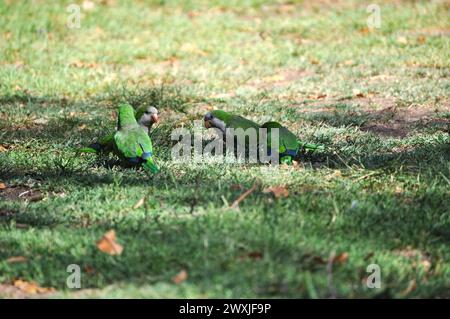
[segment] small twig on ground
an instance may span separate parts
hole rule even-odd
[[[235,209],[239,207],[240,202],[241,202],[252,193],[256,190],[259,184],[260,183],[255,183],[252,187],[239,196],[230,206],[231,208]]]

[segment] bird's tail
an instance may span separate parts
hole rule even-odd
[[[317,151],[321,151],[325,150],[325,147],[322,145],[318,145],[310,143],[306,143],[299,141],[300,147],[301,148],[306,150]]]
[[[159,168],[158,167],[155,163],[152,157],[149,157],[144,161],[142,165],[145,170],[149,172],[154,174],[159,172]]]
[[[77,152],[82,153],[98,153],[102,151],[102,147],[101,144],[97,143],[93,143],[87,147],[85,147],[77,149]]]

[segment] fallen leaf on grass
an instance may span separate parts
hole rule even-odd
[[[26,262],[27,260],[27,258],[23,256],[12,256],[14,257],[10,257],[5,261],[10,264],[15,263],[19,263]]]
[[[333,262],[336,263],[342,264],[346,263],[349,257],[349,254],[346,252],[344,252],[340,254],[335,256],[333,259]]]
[[[14,281],[13,285],[24,292],[28,294],[38,294],[52,292],[56,290],[53,288],[49,288],[41,287],[35,283],[22,280],[19,279]]]
[[[318,94],[311,94],[307,96],[310,99],[323,99],[327,97],[327,94],[320,93]]]
[[[89,63],[77,60],[69,64],[69,66],[77,68],[96,68],[98,65],[94,62]]]
[[[178,285],[185,281],[188,277],[188,275],[187,271],[183,269],[178,274],[171,278],[173,283]]]
[[[424,44],[426,41],[426,37],[424,35],[420,35],[417,39],[417,42],[420,44]]]
[[[123,252],[123,248],[120,244],[116,243],[116,235],[114,230],[111,230],[106,233],[103,236],[97,243],[97,248],[101,251],[110,255],[119,255]]]
[[[240,255],[239,255],[238,259],[242,261],[243,260],[247,259],[256,260],[261,260],[263,257],[263,253],[259,251],[253,251],[248,253],[247,253]]]
[[[137,209],[141,207],[144,203],[145,201],[145,197],[141,198],[133,207],[133,209]]]
[[[359,89],[353,89],[352,92],[354,96],[359,97],[361,98],[365,96]]]
[[[265,193],[273,193],[273,195],[277,198],[283,197],[287,197],[289,196],[289,192],[287,188],[284,186],[280,185],[278,186],[274,186],[267,188],[262,191]]]

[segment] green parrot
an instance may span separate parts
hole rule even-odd
[[[226,142],[226,138],[228,133],[226,129],[242,129],[245,131],[248,129],[255,129],[255,138],[258,139],[258,131],[260,127],[258,124],[241,116],[232,114],[222,110],[215,110],[207,113],[204,117],[204,126],[207,128],[214,128],[219,129],[222,133],[222,139],[225,144]],[[238,143],[243,143],[243,149],[245,152],[245,156],[249,155],[252,148],[250,146],[250,138],[248,135],[242,137],[243,139],[238,138],[239,134],[240,134],[238,130],[237,132],[234,132],[235,136],[234,140],[235,150],[235,156],[239,156],[237,152],[239,150]],[[258,142],[256,139],[255,143],[256,143],[254,150],[256,151]]]
[[[227,128],[231,128],[236,129],[241,128],[245,130],[249,128],[254,128],[258,131],[260,127],[258,124],[241,116],[231,114],[225,111],[219,110],[215,110],[207,113],[204,117],[204,124],[206,128],[213,127],[219,129],[224,135]]]
[[[267,142],[268,152],[271,153],[271,128],[279,128],[279,149],[280,163],[292,164],[293,159],[299,156],[300,150],[304,149],[309,150],[324,150],[324,146],[307,143],[302,142],[290,131],[279,123],[273,121],[267,122],[262,125],[261,128],[267,128]]]
[[[139,125],[140,125],[149,135],[153,124],[158,122],[158,111],[155,107],[151,106],[141,106],[133,113]],[[115,132],[111,132],[111,133],[105,136],[96,142],[87,147],[79,149],[80,152],[87,153],[101,153],[99,152],[107,153],[113,151],[114,139]]]
[[[113,144],[115,153],[125,161],[133,165],[142,165],[145,170],[152,173],[156,173],[160,170],[153,161],[153,152],[151,140],[146,130],[139,125],[135,118],[134,110],[132,106],[128,104],[121,104],[119,107],[119,112],[117,126],[117,130],[114,134],[113,138],[114,142]]]

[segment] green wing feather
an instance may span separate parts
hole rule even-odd
[[[261,127],[256,123],[241,116],[235,115],[231,115],[231,117],[226,121],[224,121],[227,126],[228,127],[236,129],[239,128],[246,130],[250,128],[253,128],[257,130]]]
[[[279,128],[279,153],[282,157],[282,162],[290,162],[292,158],[293,154],[297,155],[301,148],[312,150],[322,150],[325,148],[321,145],[317,145],[309,143],[305,143],[301,141],[290,131],[279,123],[277,122],[266,122],[260,127],[268,129],[268,146],[270,149],[271,143],[271,128]],[[290,155],[282,155],[288,153]]]
[[[114,142],[116,153],[122,158],[126,160],[135,160],[139,163],[147,170],[155,174],[159,170],[153,159],[153,149],[151,140],[146,131],[138,125],[134,116],[134,111],[130,105],[121,105],[119,112],[119,130],[114,135]]]

